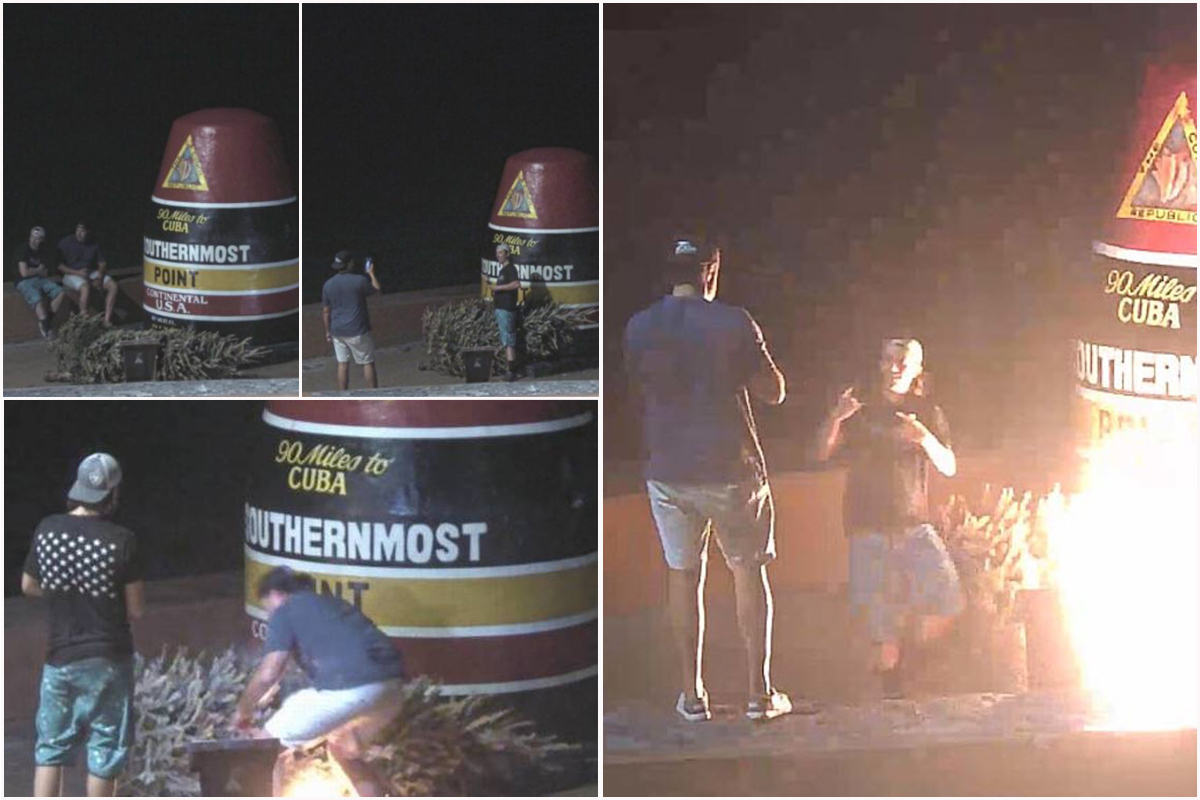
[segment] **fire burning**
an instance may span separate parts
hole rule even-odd
[[[294,751],[281,757],[281,763],[277,769],[280,774],[278,779],[280,788],[277,794],[284,797],[319,798],[358,797],[359,793],[340,765],[322,747],[311,753],[301,753]]]
[[[1050,546],[1063,608],[1079,664],[1083,688],[1090,694],[1103,729],[1156,730],[1196,726],[1197,652],[1197,491],[1199,485],[1195,440],[1185,436],[1177,444],[1132,431],[1108,437],[1089,453],[1078,492],[1067,498],[1049,523]]]

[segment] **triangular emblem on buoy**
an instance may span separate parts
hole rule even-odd
[[[496,216],[508,216],[529,219],[537,219],[537,213],[531,198],[522,170],[518,173],[503,202]]]
[[[1139,166],[1136,174],[1116,214],[1117,218],[1138,219],[1155,222],[1169,222],[1195,225],[1197,220],[1197,153],[1196,126],[1189,107],[1186,93],[1182,91],[1173,105]]]
[[[203,169],[194,147],[192,137],[189,135],[180,150],[163,184],[163,188],[181,189],[196,191],[207,191],[208,188]]]

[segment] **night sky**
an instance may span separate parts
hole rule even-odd
[[[424,288],[477,282],[487,224],[505,160],[519,151],[542,146],[572,147],[596,155],[598,146],[599,24],[597,5],[347,5],[304,6],[304,144],[303,251],[306,302],[316,302],[334,252],[344,247],[375,253],[385,290]]]
[[[1182,63],[1195,62],[1196,6],[970,5],[670,6],[606,6],[604,24],[604,271],[606,463],[615,465],[636,455],[636,435],[622,380],[620,338],[629,316],[652,300],[654,267],[678,231],[697,230],[723,239],[722,299],[747,307],[759,321],[790,382],[787,404],[759,415],[769,462],[778,466],[803,466],[814,429],[838,390],[869,367],[884,336],[915,335],[923,339],[936,393],[963,448],[993,447],[1025,436],[1034,424],[1066,425],[1072,382],[1070,286],[1088,269],[1092,242],[1129,182],[1114,166],[1125,157],[1146,60],[1162,56],[1168,39]]]
[[[66,510],[66,497],[81,459],[94,451],[109,452],[117,458],[123,473],[121,501],[113,520],[134,530],[147,558],[148,579],[160,579],[237,568],[242,564],[243,511],[247,482],[244,459],[248,440],[263,430],[261,401],[14,401],[4,402],[5,420],[5,596],[19,593],[20,572],[39,519]]]
[[[109,5],[5,5],[5,46],[4,217],[6,270],[15,271],[10,255],[35,223],[45,226],[52,244],[72,232],[79,217],[88,217],[113,269],[141,264],[141,240],[150,198],[173,119],[209,107],[245,107],[273,118],[278,126],[294,173],[298,164],[299,70],[299,15],[297,6],[237,4],[111,6]]]

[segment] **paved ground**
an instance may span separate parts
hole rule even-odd
[[[95,386],[78,386],[45,382],[44,376],[55,368],[55,361],[45,341],[41,339],[25,342],[5,344],[3,350],[5,396],[185,396],[191,394],[206,396],[240,395],[247,396],[286,395],[297,396],[299,362],[295,360],[249,368],[236,379],[225,381],[208,381],[168,383],[149,389],[142,387],[141,394],[135,394],[135,384],[113,384],[111,389]]]
[[[480,394],[470,395],[463,379],[419,368],[425,357],[423,342],[413,343],[377,349],[376,366],[380,389],[370,394],[401,396],[518,396],[549,394],[567,396],[598,395],[599,369],[595,368],[544,376],[534,379],[525,378],[510,384],[495,377],[487,389],[479,389]],[[302,385],[305,395],[337,393],[336,363],[332,356],[304,359],[302,366]],[[363,391],[362,368],[351,364],[350,393]],[[569,382],[576,385],[559,387],[552,385],[559,382]]]
[[[709,596],[705,678],[714,704],[714,720],[703,724],[682,723],[672,710],[679,690],[665,608],[604,617],[604,737],[605,791],[607,795],[724,795],[1131,794],[1195,794],[1195,731],[1117,735],[1088,731],[1098,722],[1090,706],[1075,692],[996,692],[1002,670],[971,655],[965,639],[952,637],[917,680],[910,700],[885,702],[866,666],[866,653],[854,632],[844,593],[799,591],[777,592],[773,677],[781,690],[817,701],[822,713],[755,724],[743,718],[745,667],[734,618],[731,591]]]

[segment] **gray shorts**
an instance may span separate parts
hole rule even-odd
[[[677,570],[698,569],[706,557],[709,538],[713,533],[728,565],[732,567],[763,565],[775,558],[773,501],[768,483],[685,485],[646,480],[650,504],[668,567]]]
[[[954,616],[963,609],[964,603],[957,573],[950,555],[932,525],[923,524],[898,534],[860,533],[849,537],[849,589],[852,608],[864,616],[872,642],[897,642],[908,615]]]

